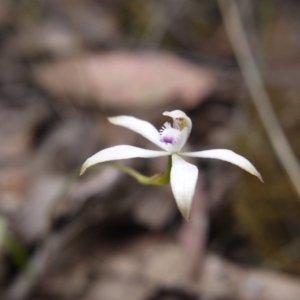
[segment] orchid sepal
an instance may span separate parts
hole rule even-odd
[[[164,186],[169,184],[170,182],[170,176],[172,165],[172,160],[171,156],[168,156],[168,161],[167,166],[165,172],[156,174],[152,176],[146,176],[127,166],[119,164],[113,163],[102,163],[95,166],[91,169],[95,169],[101,167],[109,167],[114,168],[132,177],[142,184],[145,185]],[[85,169],[81,169],[80,175],[82,175],[85,171]]]
[[[81,169],[80,174],[81,176],[89,168],[97,164],[111,161],[115,160],[119,160],[139,157],[142,158],[150,158],[155,157],[166,156],[169,154],[165,151],[157,151],[145,149],[129,145],[120,145],[107,148],[98,152],[86,160]]]

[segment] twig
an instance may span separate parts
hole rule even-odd
[[[300,198],[300,169],[298,161],[289,143],[277,117],[265,87],[256,62],[250,48],[242,22],[239,10],[235,0],[218,0],[218,4],[222,15],[226,30],[230,40],[237,60],[252,99],[260,118],[269,138],[274,151],[286,172],[295,190]]]

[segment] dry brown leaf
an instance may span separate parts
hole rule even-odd
[[[58,97],[74,100],[78,105],[85,106],[95,105],[100,107],[105,106],[111,108],[151,108],[163,103],[165,104],[175,99],[181,99],[183,107],[188,108],[193,107],[206,97],[213,89],[213,79],[212,74],[184,60],[169,54],[116,52],[118,53],[101,54],[48,64],[36,67],[34,71],[34,76],[36,80],[42,87]]]

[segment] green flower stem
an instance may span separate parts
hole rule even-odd
[[[156,174],[150,177],[143,175],[131,168],[123,165],[109,163],[107,164],[105,163],[101,165],[104,166],[112,167],[121,171],[122,172],[127,174],[131,176],[136,179],[139,183],[146,185],[151,185],[162,186],[166,185],[170,183],[170,173],[172,165],[172,160],[171,156],[168,156],[168,161],[166,171],[163,173]]]

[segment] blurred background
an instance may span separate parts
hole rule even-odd
[[[299,133],[300,129],[300,2],[293,0],[218,0],[147,0],[0,0],[0,298],[12,300],[24,299],[147,300],[241,299],[249,300],[300,299],[300,197],[281,163],[290,153],[278,154],[270,142],[270,132],[260,116],[273,115],[268,109],[261,113],[249,93],[249,77],[245,82],[238,63],[246,74],[249,65],[237,46],[246,44],[232,29],[241,29],[238,20],[242,20],[244,38],[249,41],[248,50],[252,51],[271,102],[287,140],[296,157],[300,155]],[[222,161],[190,159],[200,169],[190,222],[186,222],[180,215],[169,186],[163,187],[142,186],[133,179],[111,168],[96,168],[79,178],[79,169],[87,158],[101,149],[120,144],[128,144],[150,149],[156,149],[150,142],[128,130],[110,124],[106,117],[125,114],[147,120],[159,129],[167,120],[161,112],[182,109],[193,120],[193,129],[186,148],[191,151],[219,148],[228,148],[248,158],[262,174],[265,184],[236,167]],[[136,159],[121,162],[149,176],[165,170],[166,158]],[[232,5],[239,7],[231,17],[226,13]],[[300,184],[300,178],[294,174],[294,180]]]

